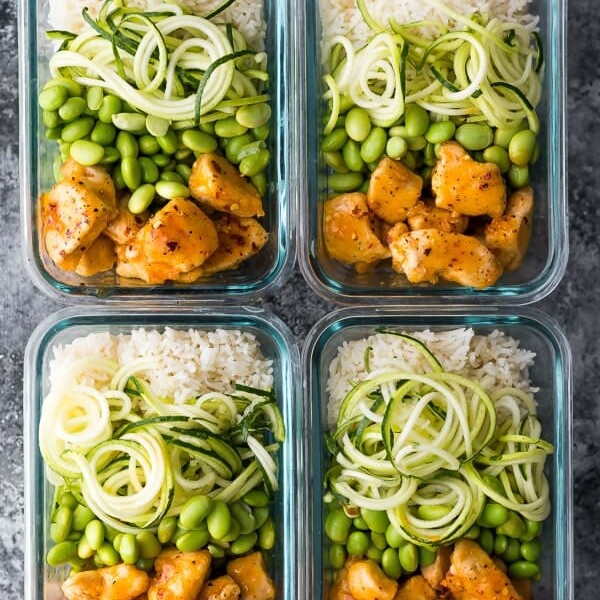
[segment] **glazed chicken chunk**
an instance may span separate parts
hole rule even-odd
[[[450,566],[450,560],[451,548],[447,546],[443,546],[438,548],[435,561],[430,565],[421,568],[421,572],[423,577],[431,588],[435,590],[438,589],[443,581]]]
[[[351,193],[333,197],[324,203],[323,224],[325,246],[331,258],[353,264],[359,264],[359,268],[368,265],[373,265],[390,256],[389,251],[376,234],[376,221],[370,213],[367,204],[366,195],[359,193]]]
[[[148,600],[196,600],[201,591],[208,576],[211,560],[209,552],[205,550],[196,552],[183,552],[174,549],[161,552],[155,562],[156,576],[152,579],[148,592]]]
[[[81,276],[86,277],[90,277],[98,273],[108,271],[113,268],[116,259],[114,242],[101,234],[82,254],[76,268],[76,273]]]
[[[469,222],[468,217],[455,212],[436,207],[434,200],[418,201],[415,206],[409,209],[407,213],[407,224],[411,230],[428,229],[438,229],[445,232],[452,233],[464,233],[468,226]]]
[[[441,278],[469,287],[482,288],[492,285],[499,279],[503,272],[502,265],[491,251],[475,238],[461,234],[447,233],[434,229],[417,230],[406,234],[395,235],[394,229],[388,233],[388,241],[392,253],[393,267],[399,274],[403,272],[411,283],[421,283],[426,282],[434,284]]]
[[[192,195],[199,201],[216,210],[229,213],[239,217],[260,217],[265,215],[260,195],[254,186],[242,176],[236,168],[224,158],[214,154],[203,154],[195,162],[192,168],[189,184]]]
[[[254,553],[231,561],[227,564],[227,573],[237,584],[241,591],[240,600],[274,600],[276,595],[274,583],[269,576],[261,552]]]
[[[477,216],[488,215],[493,218],[501,216],[504,212],[506,204],[506,184],[497,165],[490,163],[480,163],[471,158],[465,150],[458,144],[454,142],[445,142],[440,149],[440,158],[433,169],[431,185],[436,198],[437,207],[456,212],[468,216]]]
[[[209,581],[203,587],[197,600],[238,600],[241,592],[240,588],[230,576],[225,575]]]
[[[534,193],[530,186],[513,193],[509,199],[505,215],[494,219],[485,227],[484,234],[485,244],[498,258],[508,271],[514,271],[519,268],[522,263],[530,243],[532,228],[534,204]]]
[[[448,588],[455,600],[480,600],[485,599],[522,600],[521,596],[517,593],[510,580],[494,563],[487,553],[474,542],[468,540],[464,540],[457,543],[451,556],[451,566],[443,585]]]
[[[382,159],[372,174],[370,179],[367,199],[370,210],[378,217],[389,224],[393,224],[406,219],[407,211],[416,204],[421,194],[424,180],[400,162],[387,157]]]
[[[349,558],[344,565],[342,569],[339,570],[334,583],[329,591],[328,600],[355,600],[351,593],[348,578],[349,569],[356,560],[351,558]]]
[[[131,242],[148,219],[148,212],[137,215],[130,212],[128,208],[129,196],[124,196],[117,201],[117,215],[108,225],[103,233],[117,244],[123,245]]]
[[[118,248],[118,256],[117,273],[124,277],[137,277],[149,283],[162,283],[168,280],[177,280],[181,275],[189,272],[205,263],[218,247],[218,235],[214,224],[193,201],[182,199],[174,199],[169,202],[148,221],[137,234],[133,242]]]
[[[62,584],[62,590],[67,600],[134,600],[147,591],[149,584],[149,578],[146,573],[130,565],[121,564],[111,567],[85,571],[71,576]]]
[[[413,576],[400,585],[398,592],[394,599],[395,600],[436,600],[437,596],[436,592],[431,587],[423,576]]]
[[[348,585],[351,595],[356,600],[394,600],[398,588],[398,583],[394,580],[388,578],[377,564],[372,560],[361,560],[353,563],[348,570]]]

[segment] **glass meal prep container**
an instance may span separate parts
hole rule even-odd
[[[54,47],[44,34],[50,27],[48,22],[49,4],[47,0],[21,0],[19,26],[20,86],[20,155],[22,240],[28,271],[35,284],[53,297],[69,297],[72,302],[112,299],[127,300],[151,299],[155,302],[175,297],[196,300],[251,299],[280,283],[291,270],[295,257],[294,216],[296,203],[295,160],[290,148],[294,146],[298,116],[294,100],[296,88],[291,85],[295,70],[295,27],[293,4],[268,0],[264,1],[264,16],[266,23],[265,49],[267,53],[272,113],[268,146],[271,153],[271,161],[267,170],[268,188],[263,200],[266,215],[261,222],[269,234],[269,240],[260,253],[246,261],[237,269],[202,278],[192,284],[172,283],[153,285],[140,280],[124,279],[115,275],[114,270],[91,277],[83,277],[59,269],[48,256],[41,238],[41,224],[37,208],[39,195],[54,185],[53,162],[58,149],[56,142],[46,140],[38,100],[39,92],[50,77],[48,63]]]
[[[542,155],[531,172],[536,202],[531,245],[524,262],[516,272],[504,274],[494,286],[479,290],[441,281],[437,284],[409,284],[404,276],[394,272],[390,266],[380,266],[368,273],[358,274],[353,267],[330,258],[324,246],[322,231],[322,202],[328,198],[326,168],[320,147],[327,104],[322,98],[324,73],[321,52],[321,26],[319,12],[319,0],[306,0],[304,5],[306,25],[305,44],[305,64],[306,116],[302,138],[307,140],[301,158],[304,164],[300,202],[299,260],[303,274],[313,289],[325,298],[346,304],[379,302],[383,304],[449,302],[458,304],[495,302],[525,304],[537,301],[549,294],[559,283],[565,271],[568,255],[568,243],[565,115],[566,111],[566,0],[532,0],[528,11],[540,16],[539,27],[545,54],[545,68],[542,102],[537,108],[541,123],[539,141]]]
[[[520,309],[513,312],[459,309],[442,311],[430,308],[410,309],[383,307],[369,310],[349,308],[339,310],[321,320],[310,332],[303,353],[307,410],[306,420],[308,431],[307,473],[310,479],[308,504],[311,508],[308,532],[309,539],[318,540],[309,559],[309,589],[313,598],[323,598],[332,576],[326,562],[330,542],[324,532],[323,480],[329,466],[329,454],[324,441],[327,425],[327,382],[330,364],[342,343],[367,337],[381,327],[408,332],[422,330],[442,331],[464,327],[473,328],[476,334],[486,334],[499,330],[520,341],[521,346],[536,353],[535,364],[530,370],[532,384],[540,389],[536,394],[544,438],[555,446],[554,454],[547,459],[546,469],[551,491],[552,513],[544,523],[542,538],[541,581],[534,585],[534,598],[549,600],[573,600],[572,480],[571,475],[571,357],[567,341],[557,325],[548,317],[536,310]]]
[[[274,386],[286,426],[286,439],[278,454],[278,469],[279,488],[271,511],[277,534],[276,544],[268,563],[269,571],[275,583],[279,600],[302,597],[299,588],[302,579],[298,566],[303,560],[304,536],[300,532],[302,521],[303,460],[302,411],[299,392],[299,355],[293,337],[284,324],[271,314],[258,309],[172,310],[115,310],[108,308],[81,312],[74,309],[66,309],[54,314],[41,323],[30,338],[25,357],[24,398],[25,494],[25,600],[62,600],[60,584],[68,574],[68,567],[61,570],[49,567],[46,562],[46,555],[52,543],[49,537],[50,519],[50,506],[53,500],[52,488],[46,478],[44,465],[38,447],[38,429],[41,405],[49,387],[48,376],[53,347],[94,332],[127,333],[136,328],[162,329],[167,326],[179,329],[233,329],[254,333],[265,357],[273,361]]]

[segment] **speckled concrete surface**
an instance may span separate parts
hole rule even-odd
[[[598,199],[600,176],[597,142],[600,137],[600,22],[597,18],[597,0],[571,0],[570,19],[569,94],[570,144],[571,258],[566,278],[558,290],[540,305],[561,323],[572,344],[575,370],[575,432],[574,436],[576,576],[576,599],[595,600],[599,597],[600,499],[600,404],[595,390],[600,389],[600,320],[598,316],[600,243],[600,203]],[[3,212],[0,221],[0,574],[0,599],[5,600],[23,599],[23,454],[21,393],[22,353],[27,340],[37,321],[59,307],[35,290],[25,275],[20,257],[17,176],[17,68],[16,11],[12,0],[0,0],[0,187],[0,200]],[[286,320],[300,341],[316,320],[332,308],[310,292],[297,273],[282,291],[263,303]]]

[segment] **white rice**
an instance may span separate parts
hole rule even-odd
[[[75,361],[85,358],[108,358],[123,366],[141,359],[151,359],[154,365],[142,373],[158,396],[172,399],[177,403],[182,403],[211,391],[232,393],[236,383],[263,389],[273,387],[273,372],[272,361],[265,358],[254,335],[244,332],[218,329],[213,331],[188,330],[188,331],[167,328],[162,332],[156,330],[136,329],[129,334],[94,333],[74,340],[70,344],[54,347],[54,357],[50,363],[50,382],[52,389],[59,385],[64,375]],[[110,383],[98,373],[88,369],[78,379],[78,383],[102,388]]]
[[[357,46],[364,45],[372,34],[356,5],[356,0],[320,0],[320,11],[324,49],[329,46],[329,41],[336,35],[345,35]],[[410,24],[418,21],[429,20],[440,22],[450,29],[464,29],[463,23],[456,23],[443,11],[431,5],[428,0],[366,0],[367,7],[371,15],[381,23],[386,23],[392,17],[402,24]],[[492,18],[499,18],[503,20],[513,20],[528,25],[537,24],[537,18],[526,13],[532,0],[443,0],[444,4],[461,15],[469,17],[475,13],[484,14]],[[426,35],[437,31],[425,28],[420,31]]]
[[[237,0],[234,4],[215,18],[214,23],[232,23],[242,34],[251,48],[258,50],[264,49],[264,41],[266,26],[263,16],[263,0]],[[91,16],[96,17],[99,10],[104,0],[49,0],[50,9],[49,16],[49,23],[54,28],[79,33],[85,26],[82,16],[82,9],[87,6]],[[224,0],[174,0],[178,5],[190,9],[194,15],[202,16],[209,13],[222,4]],[[160,4],[168,3],[169,0],[127,0],[127,6],[145,9],[150,9]]]
[[[533,363],[536,354],[520,347],[520,342],[497,330],[486,336],[476,335],[472,329],[462,329],[437,333],[427,330],[408,334],[424,342],[440,362],[445,370],[457,373],[477,381],[489,392],[508,387],[514,387],[533,393],[538,391],[530,385],[529,368]],[[371,346],[370,369],[394,368],[419,373],[431,372],[424,355],[397,335],[376,334],[367,338],[343,343],[330,365],[327,391],[329,396],[328,407],[328,419],[330,427],[335,423],[341,402],[356,382],[368,378],[368,373],[365,367],[365,351]]]

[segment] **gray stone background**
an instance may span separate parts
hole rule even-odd
[[[568,82],[571,255],[567,275],[557,291],[538,306],[559,320],[571,343],[574,357],[575,399],[574,445],[576,584],[576,599],[595,600],[600,597],[600,535],[597,524],[600,519],[600,407],[597,391],[600,387],[600,303],[600,226],[600,201],[600,161],[598,157],[600,134],[600,24],[598,17],[598,0],[570,0]],[[22,352],[31,331],[42,318],[59,307],[36,290],[27,278],[21,261],[18,200],[17,73],[17,43],[16,8],[13,0],[0,0],[0,211],[0,408],[0,600],[18,600],[23,598],[23,517]],[[265,305],[283,318],[301,341],[314,322],[332,308],[309,291],[300,275],[296,273],[280,293],[263,301]]]

